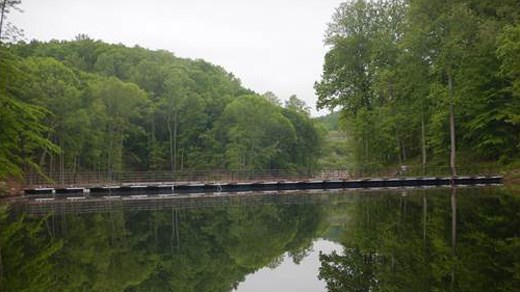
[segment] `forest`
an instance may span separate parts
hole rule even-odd
[[[484,0],[429,1],[425,0],[353,0],[339,4],[325,33],[326,53],[321,77],[314,85],[318,99],[317,108],[333,110],[333,115],[312,119],[308,106],[297,95],[290,96],[284,104],[271,92],[260,94],[242,86],[240,79],[223,68],[203,60],[180,58],[171,52],[107,43],[79,33],[74,40],[30,41],[12,41],[16,29],[0,26],[0,89],[0,180],[29,176],[64,183],[66,178],[88,173],[109,177],[128,172],[165,172],[179,178],[178,174],[200,171],[237,171],[254,176],[283,174],[307,175],[318,169],[374,169],[404,165],[422,168],[424,175],[429,168],[451,166],[453,176],[457,165],[517,165],[520,157],[520,7],[516,0],[493,1]],[[2,18],[22,2],[2,1]]]
[[[520,7],[517,0],[492,1],[488,0],[465,0],[443,1],[417,0],[382,0],[376,1],[355,0],[342,3],[336,10],[326,32],[325,43],[328,49],[321,79],[314,84],[319,98],[318,107],[332,109],[341,113],[340,123],[347,136],[347,148],[350,161],[357,167],[381,167],[387,165],[405,164],[426,167],[486,163],[509,164],[518,159],[520,146]]]
[[[293,94],[284,105],[273,93],[258,94],[242,86],[239,79],[222,68],[199,59],[195,60],[179,58],[167,51],[153,51],[139,47],[130,48],[123,45],[114,45],[94,40],[85,35],[78,35],[74,41],[20,42],[1,47],[1,64],[0,167],[0,177],[13,176],[31,173],[63,180],[65,175],[71,176],[88,171],[111,175],[125,171],[167,171],[173,173],[197,170],[236,170],[257,173],[268,169],[273,170],[296,171],[316,168],[322,139],[322,132],[312,119],[305,103]]]

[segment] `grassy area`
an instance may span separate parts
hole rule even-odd
[[[325,141],[325,145],[323,151],[322,156],[319,161],[319,164],[322,169],[342,169],[349,168],[351,165],[350,154],[348,150],[347,141],[346,135],[342,132],[338,131],[328,131]]]

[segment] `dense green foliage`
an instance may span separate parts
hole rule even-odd
[[[49,116],[49,112],[39,106],[26,103],[17,98],[24,89],[20,84],[28,81],[25,75],[15,68],[12,63],[13,56],[0,50],[0,164],[0,178],[10,175],[15,175],[19,177],[30,167],[35,165],[34,156],[36,152],[42,150],[46,152],[55,153],[58,151],[57,147],[44,137],[49,130],[49,127],[43,123],[43,119]],[[20,87],[12,86],[19,83]]]
[[[346,125],[349,147],[358,166],[375,166],[422,161],[424,165],[446,165],[450,148],[450,105],[453,106],[457,147],[465,158],[494,161],[506,161],[518,157],[520,146],[519,44],[520,36],[519,22],[520,8],[517,1],[458,0],[454,1],[406,0],[381,0],[377,1],[353,0],[339,5],[327,30],[326,43],[330,48],[325,57],[322,79],[314,85],[319,98],[318,106],[322,108],[340,108]]]
[[[2,115],[1,143],[9,143],[1,148],[0,177],[19,172],[24,168],[34,170],[39,165],[43,171],[56,179],[86,171],[109,174],[130,170],[166,170],[176,172],[206,169],[228,169],[252,171],[262,169],[309,169],[315,167],[321,143],[321,135],[311,119],[304,103],[293,95],[285,108],[274,102],[277,97],[259,95],[241,86],[240,81],[222,68],[203,61],[178,58],[166,51],[152,51],[139,47],[129,48],[122,45],[110,45],[81,35],[74,41],[62,41],[18,43],[2,49],[2,71],[10,76],[8,81],[2,78],[2,110],[23,106],[25,114],[12,117],[7,113]],[[32,133],[28,139],[20,141],[19,133]],[[36,137],[43,139],[37,148],[31,145]],[[44,138],[59,146],[59,152],[46,142]],[[32,132],[16,130],[23,125]],[[13,98],[5,101],[6,95]]]

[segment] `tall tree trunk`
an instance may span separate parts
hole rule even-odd
[[[150,169],[156,170],[160,167],[157,164],[157,158],[155,155],[156,135],[155,120],[152,116],[151,121],[151,125],[150,144],[149,148],[150,150],[149,152],[151,156],[150,157],[149,165]]]
[[[406,163],[407,158],[406,147],[405,141],[403,138],[401,141],[401,145],[402,151],[403,163]]]
[[[40,157],[39,161],[39,165],[42,166],[42,171],[44,172],[43,166],[45,163],[45,161],[47,157],[48,152],[47,150],[43,150]]]
[[[174,114],[174,119],[173,138],[173,169],[176,173],[177,169],[177,163],[178,143],[178,116],[177,109],[175,109]]]
[[[108,130],[108,134],[109,142],[107,154],[107,163],[108,179],[110,182],[112,175],[112,169],[113,151],[113,127],[112,122],[109,122]]]
[[[251,143],[251,144],[249,156],[249,179],[253,178],[252,177],[253,163],[253,154],[254,144],[252,140]]]
[[[155,122],[153,116],[151,119],[151,132],[149,138],[149,146],[150,152],[148,153],[155,153],[154,149],[155,147]],[[154,154],[152,154],[151,158],[150,156],[150,161],[149,163],[152,169],[156,170],[155,159]]]
[[[170,165],[170,170],[173,174],[174,170],[174,160],[173,137],[172,120],[171,115],[171,113],[168,117],[167,125],[168,129],[169,137],[169,147]]]
[[[181,146],[180,155],[180,159],[181,159],[180,164],[180,168],[181,174],[184,169],[184,149],[186,148],[182,147]]]
[[[369,155],[369,145],[368,138],[365,134],[364,141],[364,157],[365,155],[364,163],[363,167],[360,170],[360,177],[362,177],[366,175],[365,173],[368,165],[370,164]]]
[[[398,161],[399,165],[402,165],[402,158],[401,153],[402,153],[401,149],[401,145],[400,140],[399,138],[397,129],[394,129],[395,134],[395,138],[397,147],[398,155]]]
[[[50,153],[49,162],[49,175],[52,180],[55,181],[56,177],[55,174],[54,163],[54,159],[55,155],[51,154]]]
[[[45,165],[45,161],[47,157],[48,153],[49,154],[47,149],[44,149],[42,152],[41,157],[40,155],[39,165],[41,168],[43,173],[45,173],[44,167],[43,166]],[[51,139],[51,134],[50,130],[47,134],[46,138],[50,141]],[[54,124],[53,126],[52,124],[50,128],[54,128]],[[49,171],[48,175],[51,176],[51,174]]]
[[[426,148],[425,131],[424,112],[424,110],[421,116],[421,141],[422,159],[422,163],[423,175],[425,175],[426,171],[426,164],[427,160],[426,153]]]
[[[450,106],[449,107],[450,134],[450,165],[452,177],[457,175],[456,168],[456,150],[455,131],[455,127],[454,104],[454,96],[453,79],[451,69],[448,73],[448,86]]]
[[[65,162],[63,144],[62,138],[60,137],[59,141],[60,149],[61,149],[59,157],[59,170],[60,184],[63,185],[64,185],[65,181]]]
[[[3,24],[5,15],[5,11],[7,3],[5,2],[8,0],[3,0],[2,3],[0,14],[0,41],[1,43],[3,28]]]
[[[118,160],[117,171],[121,172],[124,168],[123,166],[124,156],[123,158],[124,150],[124,132],[122,129],[120,132],[120,138],[118,150]]]
[[[74,184],[77,183],[76,180],[76,175],[78,159],[78,155],[75,154],[73,157],[73,162],[71,174],[72,178],[72,182],[70,182]]]

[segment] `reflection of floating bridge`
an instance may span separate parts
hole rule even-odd
[[[68,197],[67,199],[41,198],[29,200],[21,200],[13,205],[15,210],[34,215],[45,215],[51,213],[58,215],[62,214],[105,213],[121,211],[144,211],[178,209],[251,206],[274,205],[316,204],[322,202],[346,202],[354,200],[354,196],[346,196],[342,193],[326,191],[286,191],[284,192],[268,192],[212,193],[190,194],[134,195],[126,194],[105,196],[97,198],[75,197]]]

